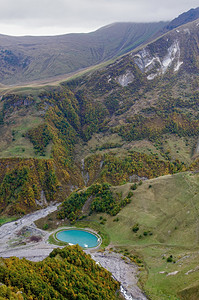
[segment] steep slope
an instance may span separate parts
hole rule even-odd
[[[176,132],[182,136],[189,134],[193,135],[198,133],[198,116],[197,111],[198,91],[199,49],[198,20],[192,22],[168,33],[137,52],[133,52],[116,61],[110,65],[102,69],[87,75],[78,80],[76,80],[66,83],[69,88],[72,88],[77,98],[86,99],[92,103],[93,101],[98,102],[100,106],[104,105],[109,112],[108,120],[106,118],[106,128],[118,134],[127,140],[138,140],[147,137],[151,139],[166,133]]]
[[[19,95],[13,94],[2,97],[2,113],[3,119],[1,125],[1,148],[2,152],[1,167],[1,181],[0,210],[11,214],[15,213],[22,214],[36,209],[42,206],[46,206],[51,201],[63,200],[66,194],[69,194],[74,187],[78,185],[83,186],[83,181],[79,168],[73,163],[72,152],[74,148],[74,144],[78,137],[78,131],[80,126],[77,103],[72,93],[66,89],[56,91],[41,93],[39,98],[31,95]]]
[[[151,178],[166,174],[182,171],[189,167],[197,153],[192,157],[198,139],[199,127],[198,111],[199,93],[198,71],[199,67],[198,56],[199,50],[198,19],[166,34],[138,51],[130,53],[116,60],[112,64],[72,80],[63,83],[58,87],[26,91],[4,95],[1,100],[0,107],[1,131],[0,129],[1,183],[0,205],[2,212],[14,212],[23,213],[47,204],[51,200],[62,200],[74,189],[97,182],[108,182],[115,185],[144,178]],[[19,178],[17,188],[12,190],[14,174]],[[8,200],[4,200],[7,188],[11,191]],[[31,172],[26,170],[31,166]],[[15,160],[10,158],[17,155]],[[19,168],[21,173],[16,173]]]
[[[130,166],[135,159],[131,159],[132,155],[131,151],[143,152],[148,155],[147,160],[151,154],[157,155],[157,158],[172,162],[176,159],[182,163],[189,165],[191,161],[191,157],[198,138],[199,129],[198,108],[199,95],[198,90],[198,56],[199,50],[198,21],[197,20],[166,34],[137,52],[133,52],[117,60],[112,64],[102,69],[87,75],[78,80],[71,81],[65,84],[72,89],[78,100],[98,104],[98,108],[103,107],[109,111],[104,116],[104,124],[102,128],[90,123],[92,130],[88,137],[92,137],[94,132],[98,132],[97,140],[89,142],[90,148],[81,149],[81,155],[87,155],[85,162],[85,167],[91,180],[101,177],[109,181],[112,173],[117,178],[117,183],[130,179],[133,171]],[[142,177],[145,173],[139,172],[134,165],[134,172]],[[179,170],[184,168],[176,162]],[[138,161],[142,159],[137,156]]]
[[[29,36],[21,37],[16,37],[0,35],[0,83],[7,84],[16,84],[55,77],[77,71],[102,62],[131,50],[147,41],[164,26],[167,22],[160,22],[158,23],[117,23],[106,26],[94,32],[83,34],[70,34],[58,36],[46,37],[33,37]]]
[[[1,214],[23,214],[46,205],[51,201],[64,201],[58,213],[58,217],[72,223],[80,221],[86,226],[93,224],[110,238],[115,249],[139,264],[141,273],[140,283],[153,300],[198,297],[198,170],[199,166],[198,151],[199,117],[198,109],[199,101],[199,36],[198,19],[167,33],[144,47],[123,56],[106,66],[69,81],[63,82],[59,87],[38,87],[38,89],[22,89],[2,96],[0,104],[0,204]],[[33,263],[13,258],[0,261],[0,281],[5,284],[0,289],[21,299],[21,286],[26,297],[40,298],[38,293],[51,293],[54,298],[70,297],[89,298],[97,297],[99,291],[101,299],[115,299],[115,292],[118,286],[107,273],[94,264],[77,248],[54,251],[51,257],[40,263]],[[43,222],[48,225],[58,220],[48,216]],[[101,289],[101,279],[105,277],[108,285]],[[155,177],[187,171],[173,176]],[[70,279],[69,289],[62,289]],[[56,276],[62,272],[58,282]],[[64,200],[73,191],[72,195]]]
[[[199,8],[196,8],[182,14],[170,22],[146,23],[116,23],[100,28],[94,32],[83,34],[69,34],[58,36],[35,37],[31,36],[17,37],[8,36],[4,35],[0,35],[0,84],[18,84],[49,79],[56,77],[59,79],[64,75],[73,73],[116,57],[134,49],[137,47],[146,43],[166,32],[197,19],[199,15]]]
[[[199,7],[198,7],[194,9],[193,8],[188,11],[181,14],[176,18],[169,23],[165,28],[167,30],[171,30],[175,28],[185,24],[193,21],[199,18]]]

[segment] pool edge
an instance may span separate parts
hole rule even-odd
[[[69,245],[70,247],[69,243],[65,242],[62,241],[57,238],[57,234],[60,232],[68,230],[79,230],[87,232],[94,235],[98,238],[99,242],[97,245],[98,246],[92,247],[85,247],[79,246],[83,249],[86,250],[90,250],[97,249],[101,246],[102,242],[102,238],[97,232],[92,229],[88,228],[81,228],[73,226],[74,227],[64,227],[57,230],[53,233],[52,232],[53,237],[57,243],[58,242],[65,243],[65,246]]]

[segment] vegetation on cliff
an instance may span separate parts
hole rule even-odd
[[[56,201],[56,196],[58,181],[54,169],[53,165],[53,161],[49,160],[23,159],[14,158],[10,159],[1,159],[0,168],[0,210],[12,215],[15,214],[24,214],[31,211],[36,209],[39,203],[42,206],[52,201]]]

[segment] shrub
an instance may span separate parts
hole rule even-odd
[[[46,222],[46,224],[44,224],[43,229],[46,230],[50,227],[49,226]]]
[[[137,232],[139,229],[139,224],[138,223],[134,225],[132,229],[133,232],[136,233],[137,233]]]
[[[33,242],[38,242],[42,240],[42,237],[40,236],[34,236],[34,235],[30,237],[30,241]]]
[[[172,262],[173,260],[173,258],[171,254],[167,259],[167,262]]]
[[[133,196],[133,192],[131,191],[129,191],[127,198],[131,198]]]
[[[132,190],[136,190],[137,188],[137,184],[135,182],[131,187]]]

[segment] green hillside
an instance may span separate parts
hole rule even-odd
[[[94,228],[103,238],[102,246],[112,251],[118,252],[122,254],[124,259],[128,257],[139,266],[139,285],[144,291],[149,299],[159,300],[168,299],[176,300],[185,299],[198,299],[199,292],[198,269],[198,228],[198,209],[199,177],[198,172],[191,171],[172,175],[168,175],[144,181],[141,183],[129,183],[122,185],[111,187],[109,191],[114,200],[111,203],[106,201],[107,206],[103,206],[107,191],[99,185],[97,191],[91,188],[79,192],[81,199],[88,195],[89,197],[83,207],[79,206],[79,219],[76,220],[75,226]],[[63,204],[61,209],[56,216],[55,212],[49,217],[37,221],[36,224],[43,229],[44,224],[48,224],[49,229],[56,229],[57,218],[64,217],[63,210],[68,214],[75,195],[72,194]],[[114,203],[119,204],[122,199],[127,199],[131,200],[123,206],[121,210],[117,211],[117,215],[110,213]],[[70,221],[65,219],[63,224],[66,226],[70,225]],[[66,215],[72,221],[70,214]],[[97,203],[102,205],[96,206]]]
[[[198,237],[198,211],[199,175],[196,173],[185,172],[180,174],[165,176],[145,181],[133,191],[133,195],[130,203],[119,212],[116,217],[102,213],[88,217],[86,221],[81,221],[80,225],[98,226],[98,230],[106,233],[109,237],[112,250],[120,252],[139,264],[141,273],[140,276],[140,285],[144,290],[150,299],[198,299],[199,291],[198,268]],[[116,193],[122,193],[123,197],[127,195],[132,184],[123,185],[115,188]],[[168,275],[168,274],[177,271],[176,275]],[[102,224],[101,220],[105,220]]]
[[[16,37],[0,35],[0,83],[5,84],[21,84],[21,83],[44,80],[51,78],[58,77],[84,69],[125,53],[148,41],[169,22],[160,22],[158,23],[117,23],[106,26],[90,33],[69,34],[57,36],[31,37],[32,36]]]

